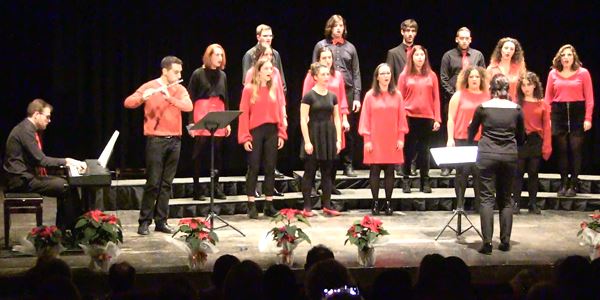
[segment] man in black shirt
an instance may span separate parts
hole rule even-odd
[[[43,195],[57,198],[57,210],[56,225],[62,229],[70,228],[78,215],[74,203],[67,203],[67,183],[65,179],[57,176],[47,176],[46,167],[76,166],[82,173],[86,168],[86,163],[69,158],[57,158],[46,156],[42,150],[42,145],[39,133],[45,130],[51,119],[52,106],[41,99],[35,99],[27,106],[27,117],[12,129],[6,142],[6,151],[3,167],[7,177],[7,192],[33,192]]]
[[[442,90],[442,127],[440,131],[442,134],[442,141],[447,141],[447,132],[446,128],[448,111],[448,105],[451,97],[456,91],[456,84],[458,75],[461,71],[469,66],[473,65],[485,68],[485,60],[483,54],[479,51],[470,47],[472,40],[470,30],[466,27],[461,27],[456,34],[455,41],[458,47],[448,50],[442,57],[440,69],[440,75]],[[442,176],[448,176],[451,170],[447,168],[442,168]]]
[[[242,83],[244,82],[247,71],[253,66],[254,54],[258,45],[264,43],[268,44],[271,48],[273,52],[273,64],[279,71],[281,76],[284,93],[286,93],[287,89],[285,77],[281,59],[279,52],[272,48],[272,41],[274,36],[271,27],[264,24],[262,24],[256,27],[256,37],[258,42],[255,46],[251,48],[244,54],[242,62]]]

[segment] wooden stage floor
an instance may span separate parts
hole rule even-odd
[[[497,250],[499,231],[498,218],[495,214],[494,251],[491,256],[480,255],[477,251],[481,244],[481,240],[475,231],[471,229],[459,238],[448,228],[437,242],[434,239],[453,214],[447,211],[407,211],[402,214],[397,212],[392,216],[380,216],[384,226],[390,233],[386,244],[376,249],[376,268],[412,268],[417,267],[424,255],[432,253],[460,257],[473,269],[495,267],[494,276],[501,280],[511,277],[515,267],[529,266],[550,268],[557,259],[570,255],[588,255],[587,248],[579,245],[576,235],[581,221],[591,212],[547,210],[540,215],[531,215],[522,209],[522,215],[515,215],[512,236],[512,250],[506,253]],[[119,259],[128,261],[141,273],[174,273],[187,271],[187,259],[185,254],[165,240],[171,235],[151,231],[150,236],[140,236],[136,234],[138,211],[126,210],[116,212],[124,225],[124,242],[121,246],[123,252]],[[248,235],[243,237],[233,230],[226,227],[217,231],[220,241],[218,245],[219,253],[210,255],[206,270],[211,271],[214,260],[222,254],[232,254],[242,259],[252,259],[265,268],[276,262],[276,254],[259,252],[258,247],[259,241],[274,224],[261,215],[259,220],[250,220],[244,215],[228,215],[223,218]],[[305,229],[312,241],[312,245],[324,244],[333,250],[337,259],[350,268],[359,268],[356,259],[356,248],[350,245],[344,246],[345,232],[353,221],[361,219],[369,210],[353,210],[334,218],[319,215],[309,219],[312,226]],[[0,277],[10,277],[20,273],[34,265],[35,258],[16,254],[4,248],[0,253]],[[13,245],[35,225],[34,215],[17,215],[12,217],[11,240]],[[64,260],[74,268],[86,268],[89,259],[82,254],[63,255]],[[44,224],[54,224],[56,205],[52,198],[44,202]],[[302,269],[304,258],[311,245],[304,243],[297,248],[294,268]],[[471,212],[468,216],[476,227],[480,228],[479,215]],[[170,225],[177,225],[177,219],[170,219]],[[476,270],[472,279],[477,280]],[[468,223],[463,219],[463,227]],[[455,220],[451,223],[456,226]]]

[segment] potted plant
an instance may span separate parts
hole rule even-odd
[[[110,266],[111,262],[115,260],[121,252],[117,245],[123,242],[122,226],[120,221],[115,215],[109,214],[105,214],[99,210],[92,210],[79,217],[76,222],[73,232],[74,239],[90,258],[90,269],[95,270],[101,270],[106,272]]]
[[[55,226],[47,226],[44,225],[35,227],[30,231],[26,237],[21,240],[21,245],[15,246],[14,250],[24,253],[39,256],[56,257],[65,249],[62,245],[63,239],[64,237],[62,231]]]
[[[201,219],[202,218],[184,218],[179,221],[179,227],[172,237],[175,237],[178,233],[183,233],[182,237],[184,240],[184,247],[180,247],[188,254],[190,269],[195,270],[203,268],[207,261],[208,253],[214,253],[218,251],[215,247],[218,240],[217,234],[211,230],[211,226],[209,222]]]
[[[355,221],[346,233],[347,238],[344,244],[346,245],[349,242],[357,247],[358,251],[358,262],[361,266],[370,267],[374,266],[375,262],[374,244],[380,236],[390,234],[382,226],[382,222],[378,219],[365,215],[363,219],[359,221]]]
[[[310,239],[304,231],[293,223],[296,221],[303,223],[310,226],[310,224],[303,214],[302,211],[294,209],[281,209],[272,219],[271,221],[277,223],[283,223],[283,226],[279,227],[277,226],[272,228],[266,235],[272,235],[273,239],[276,243],[276,246],[280,248],[278,255],[280,259],[280,263],[292,266],[294,260],[293,251],[301,242],[305,241],[311,243]]]
[[[588,222],[584,221],[580,224],[581,228],[578,234],[579,239],[580,237],[580,245],[589,247],[591,260],[593,260],[600,256],[600,213],[597,209],[593,214],[589,215],[592,220]]]

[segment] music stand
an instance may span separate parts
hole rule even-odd
[[[211,135],[211,148],[210,181],[210,198],[209,211],[205,220],[210,221],[211,231],[222,228],[230,227],[245,237],[245,234],[235,227],[230,224],[219,216],[214,211],[214,192],[215,180],[214,157],[214,150],[215,132],[219,129],[225,128],[228,125],[242,113],[241,111],[220,111],[216,112],[210,112],[199,121],[187,130],[197,130],[204,129],[209,131]],[[224,225],[216,228],[213,226],[215,217],[226,225]]]
[[[458,146],[456,147],[447,147],[431,148],[430,151],[434,159],[439,166],[455,167],[468,165],[475,163],[477,156],[477,146]],[[457,198],[457,206],[452,216],[436,237],[436,242],[446,229],[449,228],[456,233],[457,237],[468,231],[472,228],[476,231],[481,238],[483,238],[480,232],[471,221],[464,210],[464,203]],[[470,226],[463,230],[462,229],[462,218],[463,216],[470,225]],[[455,217],[457,217],[457,228],[453,228],[450,224]]]

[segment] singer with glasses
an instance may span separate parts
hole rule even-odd
[[[180,154],[182,127],[182,112],[189,112],[193,110],[193,106],[186,88],[181,85],[182,61],[174,56],[167,56],[161,60],[161,76],[142,85],[131,95],[125,99],[124,104],[126,108],[133,109],[144,105],[144,136],[146,136],[146,182],[140,210],[138,234],[143,235],[149,235],[149,226],[154,218],[156,232],[172,233],[173,229],[167,223],[169,212],[169,200],[171,195],[172,185],[176,172]]]

